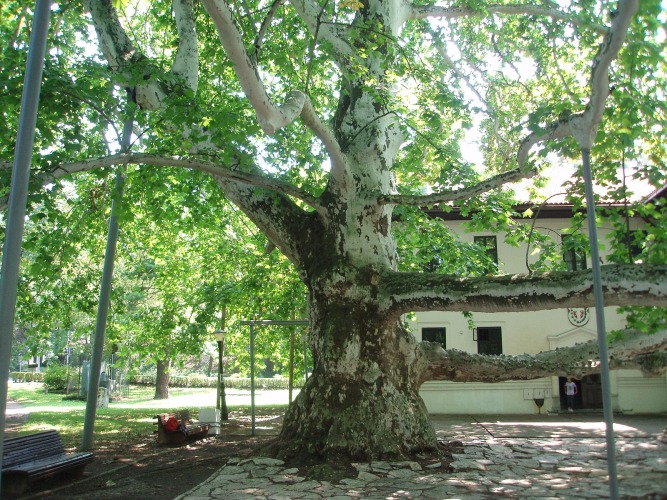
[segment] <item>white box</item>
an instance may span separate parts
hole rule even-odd
[[[208,435],[220,435],[220,411],[215,408],[199,408],[199,422],[208,423],[210,426],[208,433]]]

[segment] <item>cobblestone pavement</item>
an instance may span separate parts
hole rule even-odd
[[[572,499],[609,498],[607,471],[605,427],[599,415],[567,415],[513,416],[432,416],[439,439],[446,441],[462,441],[463,450],[446,469],[440,462],[423,469],[417,462],[376,462],[355,464],[356,478],[343,479],[336,484],[311,480],[299,475],[298,470],[288,468],[280,461],[266,458],[232,459],[205,482],[180,496],[175,500],[224,499],[399,499],[408,498],[441,499],[459,498],[469,500],[500,497],[511,498]],[[667,499],[667,440],[664,433],[667,422],[667,415],[615,417],[614,424],[620,498]]]

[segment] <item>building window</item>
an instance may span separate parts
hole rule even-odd
[[[442,327],[430,327],[426,328],[422,328],[422,341],[436,342],[440,343],[443,349],[447,348],[446,347],[446,328]]]
[[[486,274],[496,274],[498,270],[498,258],[497,241],[496,236],[474,236],[474,243],[484,248],[485,250],[486,257],[491,261],[485,271]]]
[[[502,354],[502,335],[500,327],[481,327],[477,329],[478,354],[496,355]]]
[[[569,235],[562,235],[563,256],[564,262],[568,271],[573,271],[582,270],[587,268],[586,257],[586,252],[582,249],[574,247],[574,239]]]

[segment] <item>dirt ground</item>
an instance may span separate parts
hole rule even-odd
[[[212,436],[177,447],[158,445],[156,434],[150,432],[129,440],[107,441],[94,447],[95,460],[86,466],[84,474],[81,478],[59,477],[34,483],[22,494],[9,496],[3,491],[2,500],[9,498],[19,499],[38,498],[69,499],[88,499],[137,498],[148,499],[152,498],[171,499],[201,483],[226,463],[229,457],[245,457],[275,437],[279,431],[282,415],[267,414],[258,409],[256,416],[257,436],[251,436],[251,422],[249,415],[232,412],[229,421],[223,422],[220,436]],[[8,418],[8,428],[14,423]]]
[[[226,463],[228,458],[249,456],[276,437],[282,423],[282,416],[258,408],[256,415],[256,436],[251,436],[251,420],[248,414],[231,412],[229,421],[223,422],[220,436],[213,436],[178,447],[158,446],[155,434],[147,434],[130,441],[109,442],[95,448],[95,461],[87,466],[83,478],[75,479],[64,477],[51,479],[34,484],[22,495],[9,497],[3,494],[2,499],[9,498],[92,499],[99,500],[120,498],[133,499],[172,499],[203,482]],[[315,464],[289,464],[299,467],[303,474],[314,479],[324,479],[335,483],[346,477],[356,477],[356,473],[349,463],[340,462],[323,466]],[[423,458],[424,465],[434,462],[437,458]],[[449,455],[449,450],[443,449],[441,461]],[[456,448],[461,443],[450,443]]]

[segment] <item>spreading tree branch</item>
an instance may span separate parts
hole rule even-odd
[[[379,290],[384,299],[383,307],[394,316],[413,311],[519,312],[574,307],[594,307],[592,270],[573,272],[555,272],[464,278],[448,275],[396,272],[387,271],[379,274]],[[601,267],[602,283],[605,305],[614,306],[632,305],[653,306],[667,306],[667,265],[644,265],[606,265]]]
[[[463,6],[446,6],[427,5],[421,6],[411,5],[409,10],[407,10],[407,19],[442,18],[452,19],[457,18],[482,17],[491,14],[518,15],[525,15],[545,17],[566,22],[575,26],[586,26],[594,31],[602,34],[606,32],[605,26],[583,22],[574,15],[554,8],[529,4],[518,4],[516,5],[491,5],[485,6],[481,9],[475,9],[471,7]]]
[[[318,40],[326,42],[331,48],[333,52],[333,56],[339,64],[344,65],[348,59],[357,59],[358,55],[346,40],[350,39],[348,26],[334,23],[324,12],[324,7],[311,0],[290,0],[290,3],[305,23],[311,35],[316,36]]]
[[[81,172],[94,170],[115,165],[132,164],[142,164],[161,167],[180,167],[209,174],[216,178],[262,188],[301,200],[319,212],[323,210],[317,199],[313,196],[288,183],[262,175],[240,171],[231,167],[208,161],[143,153],[134,153],[130,154],[118,154],[100,158],[88,159],[56,166],[50,172],[41,174],[39,177],[42,187],[60,178]],[[0,208],[5,208],[7,199],[2,199],[0,203]],[[7,166],[11,169],[11,163]]]
[[[173,6],[178,35],[178,46],[171,71],[165,75],[165,81],[161,82],[152,76],[158,65],[151,67],[149,59],[135,46],[127,35],[119,19],[118,14],[111,0],[86,0],[85,5],[87,11],[91,14],[102,52],[111,67],[116,73],[124,75],[124,79],[131,82],[138,76],[131,71],[138,67],[142,68],[143,74],[136,83],[137,104],[144,109],[160,109],[166,96],[167,88],[175,83],[184,84],[195,92],[198,85],[198,60],[197,37],[195,29],[192,0],[174,0]]]
[[[324,144],[334,163],[339,162],[344,162],[344,157],[337,141],[332,131],[319,118],[313,108],[309,97],[301,91],[295,90],[288,93],[284,103],[278,106],[274,104],[268,95],[255,63],[247,53],[242,37],[234,21],[231,10],[224,0],[203,0],[204,5],[215,24],[219,38],[227,55],[234,64],[234,68],[244,93],[255,111],[260,125],[265,133],[270,135],[293,122],[297,117],[301,117],[308,126]]]
[[[259,59],[259,54],[263,45],[264,39],[278,9],[284,4],[285,0],[274,0],[269,9],[269,11],[263,21],[255,38],[254,45],[254,52],[253,59],[256,65]]]
[[[389,194],[378,197],[378,203],[387,205],[389,204],[409,206],[417,206],[422,207],[440,203],[445,203],[458,200],[468,199],[496,189],[508,183],[516,182],[522,179],[531,177],[537,173],[533,168],[521,169],[518,168],[513,170],[496,175],[481,181],[473,186],[457,189],[437,192],[427,195],[411,195]]]
[[[618,7],[611,26],[608,30],[593,62],[591,72],[589,101],[584,111],[556,121],[545,127],[530,134],[520,143],[517,158],[519,168],[526,163],[530,151],[534,145],[545,141],[572,136],[578,141],[581,147],[590,149],[593,143],[604,112],[604,105],[609,93],[609,69],[625,40],[630,23],[638,8],[638,0],[619,0]]]

